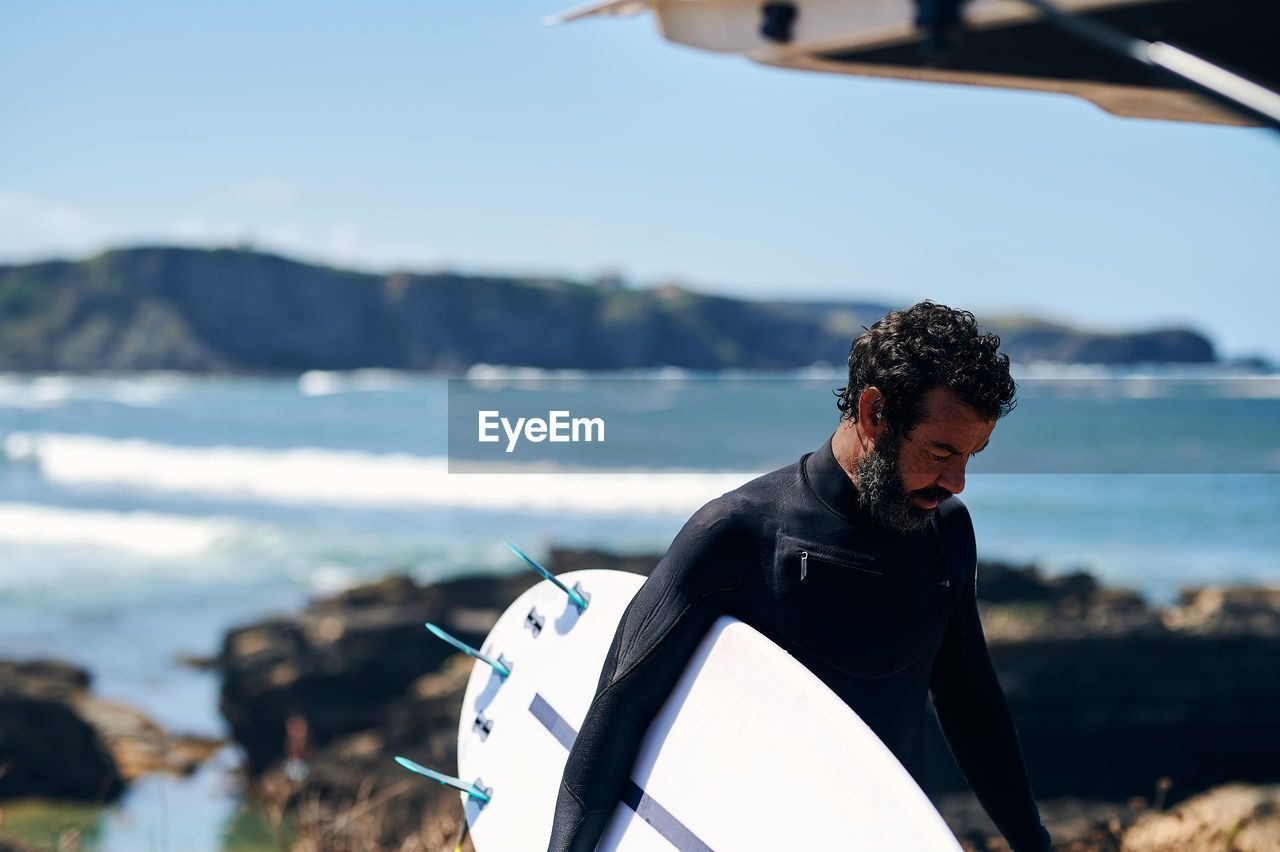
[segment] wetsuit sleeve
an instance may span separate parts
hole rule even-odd
[[[976,604],[976,570],[971,566],[959,592],[958,610],[951,618],[931,675],[931,692],[937,717],[955,760],[989,816],[1015,852],[1049,852],[1052,843],[1039,814],[1010,711],[989,657]],[[971,541],[972,530],[966,513],[963,519]]]
[[[608,653],[593,700],[568,757],[558,795],[549,852],[589,852],[594,849],[622,793],[643,736],[681,674],[687,662],[717,616],[728,610],[727,592],[713,579],[719,568],[732,563],[734,544],[729,522],[714,509],[714,502],[694,516],[686,525],[625,612]]]

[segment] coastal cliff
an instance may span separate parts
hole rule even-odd
[[[697,370],[736,368],[768,370],[845,363],[851,338],[892,307],[860,302],[758,302],[701,294],[677,286],[631,290],[609,280],[587,285],[558,279],[470,276],[452,273],[376,275],[310,264],[249,250],[158,247],[115,250],[87,260],[0,266],[0,371],[173,370],[199,372],[288,372],[380,368],[455,372],[476,364],[607,370],[672,366]],[[1216,360],[1212,343],[1194,330],[1169,329],[1102,335],[1036,320],[994,321],[989,325],[1004,337],[1004,350],[1016,361],[1067,361],[1079,363],[1204,363]]]

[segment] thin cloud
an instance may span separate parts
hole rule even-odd
[[[31,262],[60,257],[86,257],[110,248],[168,244],[197,247],[247,246],[304,260],[373,271],[438,268],[442,256],[434,246],[387,242],[348,218],[312,224],[285,217],[263,221],[213,219],[190,211],[174,213],[161,222],[121,221],[58,200],[43,198],[0,187],[0,263]]]
[[[562,225],[557,234],[558,241],[563,247],[573,250],[581,250],[591,247],[595,241],[593,232],[586,227],[579,225]]]
[[[295,187],[287,181],[276,179],[246,179],[234,183],[231,188],[233,196],[239,200],[255,204],[270,205],[282,204],[295,200],[297,196]]]
[[[80,250],[102,239],[109,230],[109,226],[89,213],[71,205],[0,188],[0,255],[30,257],[57,251]]]

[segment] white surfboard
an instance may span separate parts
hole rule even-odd
[[[888,852],[957,852],[959,845],[923,792],[869,728],[813,674],[750,626],[726,616],[715,622],[644,738],[627,789],[596,849],[701,852],[708,850],[861,849]],[[590,597],[584,611],[548,581],[529,589],[503,613],[480,650],[509,668],[506,676],[477,661],[466,690],[459,731],[458,762],[460,778],[487,792],[487,803],[462,793],[465,814],[478,852],[545,850],[549,839],[560,778],[568,753],[588,707],[617,624],[644,577],[615,571],[589,570],[560,575],[559,579]]]
[[[609,570],[585,570],[558,575],[567,586],[579,588],[589,598],[586,610],[580,611],[562,591],[546,580],[527,590],[502,614],[479,650],[509,663],[510,675],[504,678],[485,662],[476,662],[466,689],[459,727],[458,754],[459,778],[491,791],[488,804],[462,793],[465,814],[477,852],[519,852],[523,850],[545,850],[549,841],[559,783],[569,750],[593,697],[605,657],[622,614],[645,578],[639,575]]]
[[[1222,124],[1256,124],[1254,120],[1184,87],[1173,87],[1153,75],[1146,81],[1123,72],[1127,65],[1104,52],[1068,43],[1042,62],[1037,57],[1048,43],[1042,14],[1030,3],[1005,0],[969,0],[964,9],[968,47],[961,62],[926,63],[924,51],[900,49],[919,44],[925,37],[916,24],[919,8],[914,0],[785,0],[793,22],[783,39],[765,34],[765,5],[761,0],[594,0],[546,19],[552,25],[598,15],[628,16],[651,11],[661,36],[669,41],[709,51],[735,53],[764,64],[810,71],[1062,93],[1083,98],[1116,115]],[[1169,3],[1156,0],[1053,0],[1057,10],[1075,15],[1106,18],[1124,10],[1136,10],[1148,30],[1182,32],[1173,42],[1186,48],[1187,21],[1201,21],[1201,30],[1234,25],[1239,39],[1217,39],[1217,49],[1202,48],[1254,79],[1273,78],[1274,61],[1259,62],[1245,47],[1249,25],[1265,18],[1266,2],[1255,0],[1236,5],[1227,20],[1213,3]],[[1203,84],[1213,76],[1198,77],[1203,60],[1159,43],[1151,60]],[[1275,116],[1277,95],[1244,81],[1232,81],[1224,92],[1258,98],[1257,105]],[[1234,43],[1241,45],[1239,56],[1221,51]],[[1224,85],[1221,76],[1210,85]]]

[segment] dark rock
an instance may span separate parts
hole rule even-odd
[[[76,704],[77,710],[98,732],[114,760],[120,775],[127,784],[146,774],[157,773],[188,775],[214,755],[226,743],[220,739],[205,737],[176,735],[166,731],[137,709],[118,703],[83,696]]]
[[[245,750],[251,775],[261,773],[284,755],[287,718],[296,715],[306,719],[310,744],[321,747],[346,734],[363,731],[383,723],[388,706],[400,698],[414,681],[437,670],[455,651],[423,628],[429,620],[468,644],[479,646],[505,607],[539,579],[530,571],[513,575],[467,577],[423,587],[404,577],[393,577],[315,601],[301,613],[234,630],[226,636],[217,664],[223,678],[220,706],[236,740]],[[609,568],[646,574],[658,562],[655,556],[619,556],[591,550],[553,549],[549,561],[557,573],[588,568]]]
[[[64,662],[49,660],[18,661],[0,660],[0,692],[20,691],[25,695],[53,700],[70,700],[83,694],[88,690],[91,680],[89,673],[83,669]]]
[[[53,661],[17,662],[0,660],[0,799],[33,796],[104,803],[119,797],[127,783],[149,772],[189,773],[223,744],[219,740],[170,735],[136,709],[95,698],[88,691],[90,677],[83,669]]]
[[[462,654],[446,660],[439,671],[416,679],[403,694],[385,702],[377,726],[337,737],[321,746],[298,740],[293,761],[274,764],[255,779],[254,790],[273,812],[289,814],[303,848],[320,848],[333,852],[377,852],[381,850],[435,850],[455,847],[452,842],[460,830],[462,813],[456,791],[406,771],[393,760],[401,754],[447,774],[456,775],[456,739],[463,694],[474,661]]]
[[[216,671],[218,662],[216,657],[209,657],[203,656],[182,654],[184,655],[178,655],[175,659],[176,664],[182,667],[198,671]]]
[[[322,837],[321,847],[330,850],[429,849],[449,848],[460,826],[461,811],[454,791],[406,772],[393,759],[400,754],[448,774],[456,774],[456,742],[463,692],[474,662],[428,634],[421,625],[429,619],[469,644],[479,645],[503,610],[538,578],[530,572],[506,577],[470,577],[421,588],[405,578],[392,578],[313,602],[303,613],[229,633],[220,662],[224,677],[223,709],[247,755],[256,793],[274,812],[290,814],[304,838]],[[596,551],[553,549],[549,562],[557,573],[588,568],[610,568],[645,573],[658,561],[654,556],[620,557]]]
[[[1195,635],[1257,635],[1280,636],[1280,588],[1245,587],[1235,586],[1184,590],[1179,606],[1168,609],[1162,615],[1163,623],[1170,628]]]
[[[1180,791],[1193,791],[1234,780],[1265,781],[1275,780],[1280,762],[1280,666],[1280,639],[1269,637],[1208,638],[1173,633],[1062,640],[1041,640],[993,645],[991,653],[1005,689],[1037,790],[1045,796],[1078,795],[1123,799],[1135,795],[1149,795],[1156,777],[1171,777]]]
[[[283,755],[286,718],[297,715],[306,719],[312,744],[324,745],[342,735],[370,728],[382,722],[386,703],[400,697],[415,679],[438,668],[455,651],[424,629],[424,622],[433,622],[468,644],[479,645],[507,605],[538,579],[531,571],[506,577],[468,577],[422,588],[406,578],[395,578],[318,601],[298,616],[282,617],[230,632],[225,639],[218,663],[222,674],[221,709],[237,742],[244,748],[251,774],[258,774]]]
[[[1045,796],[1078,796],[1119,800],[1150,793],[1157,778],[1170,777],[1182,795],[1231,781],[1273,782],[1280,777],[1280,659],[1280,590],[1258,589],[1195,590],[1184,594],[1183,605],[1155,613],[1138,596],[1123,590],[1096,589],[1090,596],[1063,596],[1060,608],[1041,602],[1031,615],[1017,603],[984,606],[983,619],[991,654],[1010,706],[1037,792]],[[927,788],[934,794],[965,787],[932,720],[927,729]]]
[[[1078,638],[1117,634],[1131,635],[1137,632],[1164,633],[1160,614],[1149,608],[1141,596],[1130,590],[1102,587],[1092,575],[1081,572],[1052,577],[1043,576],[1034,566],[1018,567],[982,562],[978,568],[978,596],[984,631],[989,641],[1018,641],[1036,638]]]
[[[1061,605],[1065,601],[1074,600],[1086,603],[1096,595],[1100,587],[1093,575],[1081,572],[1055,577],[1044,577],[1035,566],[1014,567],[999,563],[980,562],[978,567],[979,581],[978,593],[982,601],[993,604],[1039,602]]]
[[[87,672],[64,664],[45,661],[29,663],[0,661],[0,799],[31,796],[92,801],[114,801],[125,787],[114,760],[98,731],[79,713],[75,705],[87,689],[89,678]]]

